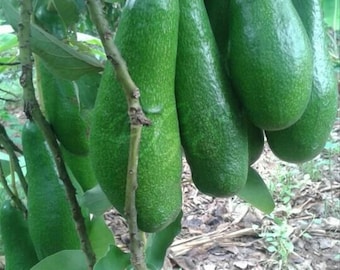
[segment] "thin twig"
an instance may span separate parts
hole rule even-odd
[[[125,212],[127,221],[129,228],[130,242],[131,262],[135,270],[146,270],[147,268],[145,261],[144,247],[145,243],[141,233],[138,228],[137,221],[137,212],[135,202],[136,190],[138,186],[137,172],[138,162],[138,156],[140,140],[143,126],[147,126],[151,124],[150,120],[145,117],[141,106],[139,100],[140,93],[138,88],[133,81],[128,71],[126,64],[119,51],[112,39],[113,36],[107,21],[102,12],[102,6],[100,0],[88,0],[87,3],[92,20],[96,27],[102,42],[107,58],[111,63],[115,71],[117,81],[119,81],[125,93],[128,105],[128,114],[130,118],[130,144],[128,165],[125,204]]]
[[[141,236],[141,233],[138,228],[137,221],[137,212],[135,200],[135,195],[138,184],[137,179],[138,157],[139,148],[139,144],[141,136],[141,130],[140,126],[131,125],[130,142],[127,179],[126,186],[125,211],[129,228],[130,239],[130,243],[131,261],[135,269],[147,269],[145,265],[144,252],[144,242]]]
[[[257,236],[256,231],[252,228],[245,228],[232,232],[226,233],[230,229],[229,225],[221,229],[206,234],[202,234],[185,239],[178,240],[172,243],[170,247],[170,251],[175,257],[182,255],[196,246],[203,246],[207,245],[211,246],[215,243],[219,243],[221,245],[225,244],[225,243],[230,241],[230,239],[237,238],[244,236]]]
[[[102,13],[102,8],[100,0],[87,0],[88,6],[93,22],[96,26],[97,30],[102,42],[107,58],[112,64],[114,68],[117,80],[120,82],[126,95],[129,109],[129,114],[131,122],[131,125],[142,126],[146,126],[151,125],[150,121],[144,114],[141,106],[139,100],[140,93],[138,88],[132,79],[128,71],[125,61],[121,55],[118,49],[115,45],[112,39],[113,35],[103,14]]]
[[[15,151],[20,152],[18,151],[22,152],[13,142],[9,137],[7,134],[5,129],[1,123],[0,125],[0,143],[4,148],[6,152],[7,152],[14,167],[14,169],[17,174],[19,178],[19,180],[25,194],[26,195],[27,195],[28,189],[28,185],[26,181],[25,177],[21,169],[21,167],[18,159],[15,153]]]
[[[12,102],[16,102],[19,101],[19,97],[13,93],[7,90],[0,88],[0,92],[2,92],[8,95],[10,95],[16,98],[17,99],[1,98],[1,100]]]
[[[95,255],[92,249],[86,230],[85,222],[79,205],[76,196],[76,191],[66,170],[65,164],[62,158],[61,152],[54,133],[49,124],[44,117],[41,111],[35,96],[35,91],[32,78],[32,54],[30,46],[30,24],[32,8],[32,0],[21,1],[20,17],[21,19],[18,26],[18,37],[20,52],[20,61],[22,64],[22,73],[20,77],[20,83],[24,91],[24,110],[27,117],[35,122],[42,131],[54,157],[59,177],[64,183],[68,199],[72,209],[73,218],[75,222],[80,239],[82,249],[86,255],[89,269],[92,269],[96,261]]]
[[[7,141],[8,144],[13,150],[14,151],[20,154],[23,154],[23,152],[9,137],[6,131],[4,126],[0,123],[0,136],[3,136],[3,140]],[[4,149],[6,149],[5,146]]]
[[[7,90],[0,88],[0,91],[13,96],[17,98],[18,98],[18,96],[11,92]]]
[[[4,98],[0,97],[0,100],[7,102],[14,102],[12,103],[19,101],[17,100]]]
[[[17,195],[13,192],[12,191],[8,185],[7,181],[6,180],[3,168],[1,162],[0,164],[0,182],[4,188],[4,189],[8,196],[12,199],[19,209],[23,212],[26,217],[27,215],[27,209],[23,203]]]
[[[6,63],[0,62],[0,66],[11,66],[20,65],[21,63],[20,62],[16,62]]]

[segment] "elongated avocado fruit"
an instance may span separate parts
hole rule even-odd
[[[204,2],[208,15],[210,23],[216,42],[218,48],[221,54],[221,57],[224,57],[226,52],[228,39],[228,20],[229,12],[228,8],[229,4],[229,0],[205,0]]]
[[[71,81],[63,79],[52,74],[46,67],[41,58],[36,57],[36,65],[39,90],[41,94],[43,104],[42,104],[46,117],[52,126],[57,137],[61,144],[70,152],[79,155],[84,155],[88,154],[88,134],[89,132],[87,124],[81,115],[78,99],[76,92],[75,84]]]
[[[312,159],[320,153],[326,142],[332,129],[336,116],[337,110],[338,94],[334,71],[328,55],[322,11],[320,1],[318,0],[303,1],[299,0],[292,0],[303,22],[312,45],[313,53],[313,78],[312,93],[307,107],[303,115],[295,124],[284,130],[270,132],[266,132],[268,143],[275,155],[281,159],[288,162],[299,163],[307,161]]]
[[[22,212],[13,205],[10,200],[7,200],[2,203],[0,210],[0,230],[4,249],[6,270],[28,270],[37,263],[38,263],[38,259],[29,233],[27,221],[24,217]]]
[[[179,9],[178,0],[129,0],[124,7],[115,39],[115,42],[127,64],[130,74],[140,90],[141,95],[140,100],[145,113],[152,123],[150,127],[143,127],[140,144],[137,176],[138,180],[138,187],[136,191],[136,206],[138,214],[138,225],[141,230],[148,232],[158,231],[172,222],[178,215],[181,209],[181,153],[179,131],[175,101],[174,84],[178,29]],[[130,127],[126,98],[120,85],[116,80],[111,64],[107,63],[99,89],[93,113],[90,137],[90,153],[96,177],[103,190],[113,205],[120,213],[124,214],[127,168],[129,151]]]
[[[84,192],[94,187],[97,183],[97,181],[92,167],[92,163],[89,155],[76,155],[70,152],[65,148],[61,146],[62,155],[67,167],[81,187]]]
[[[311,94],[312,72],[312,52],[306,31],[295,9],[290,0],[230,0],[229,34],[227,61],[233,87],[243,104],[251,120],[255,125],[264,130],[280,130],[288,127],[297,121],[302,115],[308,103]]]
[[[246,122],[236,99],[224,74],[217,47],[204,5],[203,0],[180,0],[180,17],[176,75],[176,101],[180,126],[181,142],[189,165],[191,169],[193,182],[200,191],[211,196],[225,197],[233,195],[241,189],[246,182],[248,167],[248,142]]]
[[[29,230],[37,255],[40,260],[59,251],[69,249],[80,249],[80,242],[76,230],[75,224],[72,218],[72,214],[71,209],[66,197],[65,189],[57,175],[55,165],[45,140],[38,126],[33,121],[27,121],[24,126],[22,132],[22,142],[27,169],[28,193],[28,220]]]

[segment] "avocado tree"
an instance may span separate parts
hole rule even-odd
[[[306,108],[312,87],[313,74],[312,61],[313,49],[308,42],[308,35],[299,16],[291,2],[283,4],[284,11],[272,1],[255,7],[241,1],[143,0],[111,1],[89,0],[37,0],[13,1],[1,0],[1,4],[7,23],[12,26],[17,35],[21,71],[20,82],[23,92],[23,109],[26,119],[21,131],[22,149],[13,142],[1,124],[0,144],[9,155],[10,171],[3,170],[5,163],[1,163],[0,179],[9,197],[0,210],[0,224],[5,247],[6,266],[8,270],[27,269],[93,269],[97,270],[118,269],[161,269],[169,246],[181,229],[182,207],[181,181],[182,155],[186,157],[192,170],[194,185],[204,193],[218,198],[236,195],[266,213],[270,213],[274,207],[274,202],[262,178],[251,166],[261,155],[265,139],[264,127],[253,122],[255,116],[268,123],[278,123],[283,113],[281,106],[274,106],[285,97],[286,102],[299,103],[299,98],[289,99],[285,93],[297,84],[296,92],[304,96],[299,105],[299,117],[295,115],[290,124],[298,119]],[[296,76],[297,83],[287,74],[282,74],[282,67],[270,66],[269,74],[260,69],[245,81],[237,75],[248,72],[246,63],[261,62],[247,46],[253,42],[249,36],[242,35],[251,25],[240,14],[255,8],[263,10],[275,10],[263,21],[269,32],[286,27],[286,24],[268,25],[268,21],[278,22],[275,17],[286,19],[285,10],[295,18],[290,22],[295,35],[302,32],[304,43],[289,33],[282,39],[270,41],[265,37],[256,50],[265,56],[267,47],[263,49],[263,43],[276,48],[275,61],[281,62],[283,54],[302,61],[304,76]],[[114,237],[104,219],[104,214],[113,206],[127,221],[130,239],[129,252],[124,252],[115,244]],[[252,113],[243,100],[242,90],[257,85],[251,81],[267,86],[269,101],[253,111],[264,111],[277,119],[269,119],[259,113]],[[336,95],[327,95],[329,112],[324,120],[331,124],[334,120],[333,114]],[[282,78],[281,93],[276,99],[270,89],[278,90],[275,78]],[[261,98],[261,93],[252,93],[245,98],[257,101],[251,97]],[[233,8],[234,20],[229,20],[229,8]],[[303,58],[293,55],[294,51],[303,52]],[[325,75],[330,73],[329,65],[325,65]],[[23,200],[18,194],[17,189],[23,190]],[[323,135],[318,144],[325,144]],[[255,26],[254,33],[263,31]],[[317,0],[310,5],[320,6]],[[263,62],[263,67],[268,68],[269,63]],[[329,91],[335,93],[332,84]],[[246,60],[239,55],[248,55]]]

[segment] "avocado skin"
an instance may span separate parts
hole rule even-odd
[[[334,71],[329,56],[327,48],[325,30],[323,24],[323,19],[321,5],[319,0],[312,0],[308,1],[294,0],[293,3],[303,22],[309,37],[313,51],[313,78],[311,98],[303,115],[295,124],[284,130],[271,132],[267,131],[266,134],[269,146],[275,155],[281,159],[288,162],[297,163],[305,162],[314,158],[322,151],[331,131],[336,118],[338,103],[338,94],[336,81]]]
[[[88,128],[87,124],[81,115],[78,100],[74,83],[56,76],[49,71],[43,61],[40,57],[35,57],[36,62],[37,82],[41,99],[41,105],[45,115],[52,127],[59,141],[67,150],[76,155],[86,156],[89,150],[88,141]]]
[[[37,255],[40,260],[59,251],[69,249],[80,249],[80,243],[73,218],[71,208],[66,196],[65,188],[57,175],[56,168],[52,155],[40,130],[34,122],[28,120],[25,124],[22,131],[22,142],[25,160],[27,168],[28,193],[27,197],[28,203],[28,222],[29,230]]]
[[[288,127],[297,121],[301,116],[306,108],[311,94],[312,72],[312,52],[306,31],[291,1],[287,0],[230,0],[229,33],[227,60],[228,69],[230,73],[233,88],[237,93],[245,108],[251,120],[255,125],[264,130],[280,130]]]
[[[180,126],[181,142],[189,165],[191,169],[193,182],[202,193],[218,197],[228,197],[238,192],[246,182],[248,167],[248,145],[247,128],[243,112],[238,101],[232,92],[229,83],[226,78],[208,17],[202,0],[180,0],[180,15],[179,36],[176,71],[176,101]]]
[[[6,270],[29,270],[33,266],[38,263],[38,259],[29,233],[27,221],[24,217],[23,213],[18,209],[14,206],[10,200],[5,200],[2,204],[0,210],[0,231],[4,248],[5,259],[6,265]]]
[[[130,0],[125,5],[115,39],[116,44],[126,62],[132,78],[140,90],[140,101],[145,114],[152,122],[151,126],[143,127],[140,144],[137,174],[138,186],[136,193],[136,205],[138,216],[137,220],[139,229],[146,232],[154,232],[162,229],[172,222],[178,215],[181,209],[182,201],[181,186],[182,158],[175,98],[175,72],[178,30],[179,8],[177,0]],[[124,215],[127,170],[130,136],[130,127],[127,104],[123,89],[117,81],[111,63],[107,63],[103,75],[94,109],[90,137],[90,155],[97,180],[110,201],[119,212]]]
[[[204,2],[208,15],[211,28],[214,34],[215,39],[222,58],[226,53],[228,38],[228,28],[229,6],[229,0],[205,0]]]

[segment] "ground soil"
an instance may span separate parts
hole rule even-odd
[[[186,162],[183,163],[183,209],[182,230],[169,249],[167,261],[164,266],[164,270],[177,269],[189,270],[254,269],[294,269],[331,270],[340,269],[340,121],[336,121],[331,136],[333,144],[332,153],[326,150],[312,161],[300,166],[283,162],[276,158],[266,144],[262,155],[258,161],[253,165],[265,180],[272,191],[276,205],[275,209],[270,215],[266,215],[236,197],[226,198],[213,198],[200,193],[192,183],[190,169]],[[112,209],[106,215],[107,222],[113,231],[119,246],[125,249],[129,240],[125,221]],[[272,250],[275,245],[276,251]]]
[[[340,269],[340,116],[338,112],[338,117],[331,134],[331,145],[312,161],[301,165],[295,165],[283,162],[275,157],[266,144],[261,157],[253,166],[262,176],[271,190],[276,204],[275,210],[270,215],[266,215],[236,197],[224,198],[213,198],[200,193],[193,184],[189,166],[183,160],[183,180],[182,184],[183,196],[183,209],[182,230],[169,249],[167,259],[164,266],[164,270],[178,269],[189,270],[220,270],[224,269],[239,270],[255,269],[260,270],[264,269],[331,270]],[[107,223],[113,231],[118,245],[125,250],[129,240],[126,223],[124,219],[114,210],[110,210],[105,215]],[[20,108],[9,108],[22,124],[25,118]],[[12,137],[19,140],[20,134],[13,133]],[[2,269],[4,257],[0,257],[0,269]],[[275,245],[276,251],[272,250]]]

